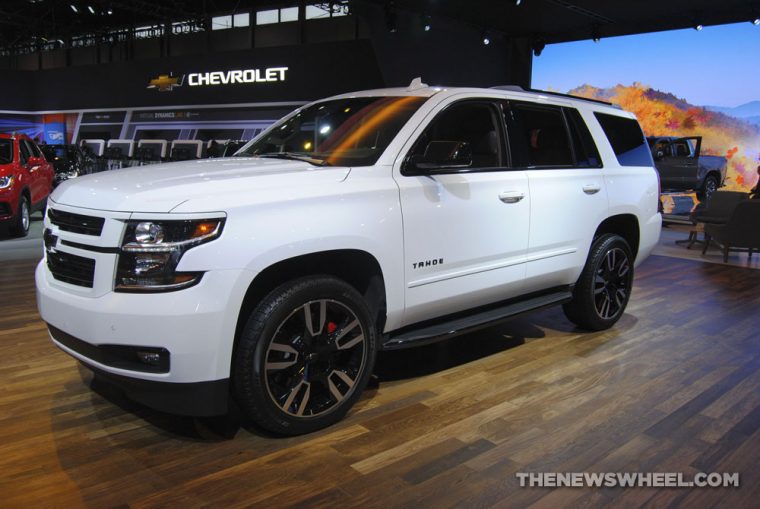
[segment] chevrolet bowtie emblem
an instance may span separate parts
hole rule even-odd
[[[157,89],[162,92],[167,91],[171,91],[175,87],[181,86],[184,79],[184,75],[179,77],[168,74],[161,74],[156,78],[154,78],[149,81],[148,89]]]

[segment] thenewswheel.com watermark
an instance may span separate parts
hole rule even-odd
[[[654,472],[602,473],[572,472],[568,473],[548,472],[541,473],[531,472],[518,472],[514,475],[518,478],[520,487],[541,487],[545,488],[574,487],[652,487],[656,488],[729,487],[739,487],[740,483],[739,473],[698,473],[692,476],[686,476],[682,473],[670,472]]]

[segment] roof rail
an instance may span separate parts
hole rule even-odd
[[[557,92],[528,88],[524,88],[518,85],[501,85],[490,87],[494,89],[509,91],[524,92],[535,93],[548,95],[568,98],[576,100],[585,101],[601,104],[619,109],[623,109],[619,106],[610,102],[597,99],[582,97]]]

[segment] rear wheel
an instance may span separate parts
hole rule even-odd
[[[629,245],[621,236],[613,234],[605,234],[595,240],[582,273],[574,289],[572,301],[562,306],[567,318],[581,328],[598,331],[607,329],[614,325],[623,314],[629,300],[633,279],[633,258]]]
[[[22,195],[19,201],[17,213],[10,228],[11,234],[18,237],[24,237],[28,234],[31,222],[30,216],[31,214],[29,201],[26,196]]]
[[[278,287],[263,299],[251,314],[240,338],[234,361],[233,375],[236,398],[244,415],[265,429],[279,434],[294,435],[315,431],[339,421],[359,398],[372,372],[376,354],[377,336],[367,304],[355,289],[341,280],[328,276],[316,276],[296,280]]]
[[[719,183],[717,178],[713,175],[708,175],[705,180],[702,188],[699,194],[698,198],[702,201],[709,199],[712,194],[717,191]]]

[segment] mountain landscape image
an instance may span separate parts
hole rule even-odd
[[[572,89],[568,93],[576,96],[607,101],[635,114],[647,136],[703,136],[702,153],[725,156],[729,161],[725,189],[747,191],[756,184],[760,150],[760,101],[753,101],[735,108],[729,108],[695,105],[670,93],[657,90],[640,83],[634,83],[630,86],[620,85],[608,88],[600,88],[586,84]]]

